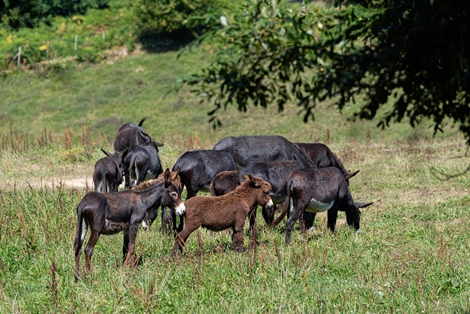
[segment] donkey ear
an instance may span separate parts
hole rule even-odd
[[[105,155],[109,157],[111,154],[103,149],[101,147],[101,150]]]
[[[261,186],[261,182],[257,179],[250,175],[248,175],[250,181],[254,186],[255,187],[259,187]]]
[[[354,172],[348,172],[348,175],[346,177],[347,180],[355,176],[360,170],[358,170]]]
[[[173,176],[173,180],[175,180],[178,176],[181,169],[181,166],[177,166],[179,167],[177,168],[174,175]]]
[[[166,168],[165,172],[164,173],[164,181],[167,183],[171,182],[171,170],[170,172],[169,168]]]

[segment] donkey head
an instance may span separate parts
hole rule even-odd
[[[273,203],[271,198],[269,194],[272,189],[271,184],[268,182],[260,178],[254,177],[249,174],[248,175],[244,174],[243,173],[243,177],[245,181],[248,181],[250,186],[257,189],[260,189],[260,193],[258,195],[258,204],[265,207],[272,207]]]
[[[181,180],[179,175],[180,167],[178,167],[175,171],[171,171],[168,167],[163,174],[164,179],[165,191],[164,195],[162,199],[162,204],[168,207],[175,209],[177,215],[183,215],[186,209],[185,206],[181,200],[182,185]]]

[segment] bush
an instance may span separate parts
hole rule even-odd
[[[158,1],[150,0],[137,0],[133,2],[133,6],[140,21],[142,29],[148,31],[163,32],[161,31],[172,32],[181,29],[186,28],[190,29],[199,26],[195,24],[197,21],[190,18],[196,16],[201,16],[218,8],[218,0],[162,0]]]

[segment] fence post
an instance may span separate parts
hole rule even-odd
[[[20,45],[18,48],[18,60],[17,58],[18,62],[18,69],[21,65],[21,55],[22,49]]]
[[[77,53],[78,39],[78,35],[75,35],[74,49]]]

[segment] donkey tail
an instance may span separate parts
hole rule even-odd
[[[75,235],[74,242],[74,246],[73,244],[75,254],[76,256],[80,254],[81,248],[85,238],[87,231],[87,225],[85,220],[82,216],[82,209],[80,205],[82,205],[80,203],[77,207],[77,222]]]
[[[136,176],[136,183],[138,179],[138,168],[136,164],[136,154],[132,154],[129,161],[126,178],[128,178],[129,182],[127,183],[129,188],[133,188],[133,179],[131,174],[134,172]]]
[[[148,117],[143,117],[145,118],[142,118],[140,122],[138,124],[139,127],[143,127],[142,126],[144,122]]]
[[[101,191],[102,193],[106,193],[110,192],[109,190],[109,186],[108,186],[106,173],[104,170],[102,173]]]
[[[283,206],[282,210],[278,217],[270,224],[273,226],[277,226],[281,221],[287,213],[288,210],[291,206],[291,197],[293,185],[293,181],[291,180],[287,182],[286,181],[284,188],[286,193],[286,197]]]

